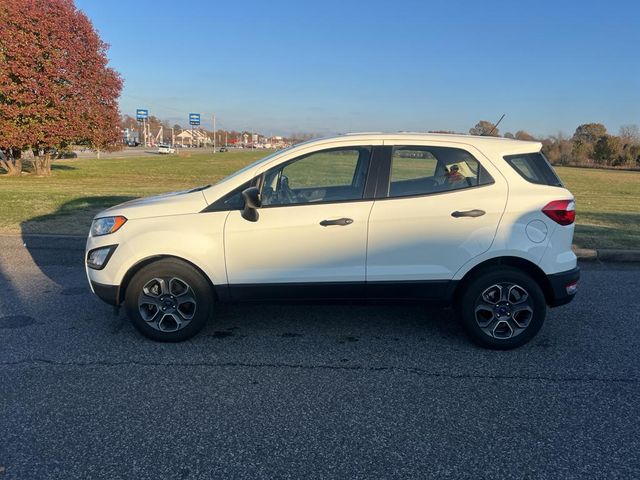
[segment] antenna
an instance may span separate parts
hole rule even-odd
[[[498,126],[502,120],[505,116],[507,114],[502,114],[502,115],[498,121],[494,126],[489,133],[486,134],[486,136],[490,136],[493,132]]]

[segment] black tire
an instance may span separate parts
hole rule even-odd
[[[471,340],[482,347],[503,350],[516,348],[528,342],[538,333],[544,322],[546,315],[546,304],[544,295],[538,283],[532,277],[518,269],[506,266],[489,268],[473,278],[464,288],[455,300],[457,314]],[[495,304],[491,303],[499,296],[502,300],[505,291],[516,301],[500,301]],[[493,335],[487,332],[493,328]]]
[[[212,314],[215,301],[213,292],[208,282],[199,271],[187,263],[180,260],[171,258],[159,260],[145,266],[136,273],[128,284],[125,296],[125,304],[128,315],[135,328],[144,335],[154,340],[164,342],[179,342],[191,338],[203,328]],[[167,329],[175,325],[176,330]],[[166,308],[166,313],[162,312],[161,308]]]

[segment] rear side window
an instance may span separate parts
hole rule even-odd
[[[526,180],[531,183],[543,185],[556,186],[563,187],[562,183],[542,153],[533,153],[504,156],[505,161],[513,168]]]
[[[475,158],[468,152],[462,149],[445,147],[409,146],[397,146],[393,148],[390,181],[388,197],[399,197],[431,194],[457,190],[485,185],[493,183],[493,179]]]

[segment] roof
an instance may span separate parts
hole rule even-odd
[[[518,153],[530,151],[539,151],[543,145],[537,141],[523,141],[509,138],[460,134],[429,133],[421,132],[354,132],[310,140],[296,145],[295,147],[326,143],[348,139],[358,141],[392,141],[397,144],[398,141],[402,141],[439,142],[455,143],[474,146],[484,150],[489,150],[495,153],[504,152],[511,152]]]
[[[398,132],[361,132],[345,133],[337,136],[363,136],[374,137],[378,139],[405,137],[410,138],[422,138],[426,140],[449,141],[453,141],[467,143],[472,143],[479,142],[483,143],[502,142],[513,143],[513,142],[534,144],[540,142],[534,141],[525,141],[502,137],[484,136],[465,134],[434,133],[428,132],[415,132],[402,131]]]

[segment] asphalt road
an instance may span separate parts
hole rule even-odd
[[[486,351],[471,345],[449,312],[416,305],[232,305],[219,307],[217,321],[191,341],[180,344],[157,344],[138,336],[123,315],[114,318],[111,309],[89,293],[81,264],[83,252],[69,248],[79,243],[64,239],[28,238],[26,249],[19,238],[0,238],[0,478],[17,479],[127,478],[131,479],[280,478],[640,478],[640,266],[585,264],[579,297],[570,305],[552,310],[539,336],[527,346],[511,352]]]

